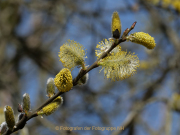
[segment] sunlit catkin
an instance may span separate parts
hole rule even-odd
[[[73,86],[73,81],[72,77],[71,72],[69,69],[65,68],[63,68],[56,76],[54,79],[54,82],[56,86],[60,92],[66,92],[70,90]]]
[[[5,120],[9,129],[12,130],[13,130],[13,128],[15,125],[15,121],[13,109],[9,106],[5,106],[4,108]]]
[[[60,61],[62,62],[64,67],[69,68],[71,70],[75,69],[73,68],[77,66],[82,66],[86,63],[84,62],[85,56],[85,54],[84,47],[80,44],[76,42],[73,40],[68,40],[67,42],[60,47],[60,51],[58,56],[60,57]]]
[[[130,41],[132,42],[143,45],[144,46],[149,49],[153,49],[156,45],[154,38],[149,35],[149,34],[142,32],[135,32],[137,33],[130,34],[130,35],[126,37],[127,41],[131,40]]]
[[[99,50],[95,50],[95,54],[98,58],[111,47],[114,42],[115,41],[111,40],[103,39],[105,40],[98,43],[100,44],[97,44],[96,48]],[[120,45],[118,45],[109,53],[114,53],[115,54],[121,50],[121,49]]]
[[[54,102],[52,102],[46,106],[41,110],[38,112],[36,113],[39,115],[49,115],[55,112],[60,106],[63,102],[63,98],[59,96],[60,97],[58,97],[54,100],[52,101]]]
[[[136,72],[137,67],[139,67],[139,61],[138,56],[130,53],[126,54],[128,53],[124,51],[120,51],[114,55],[113,54],[102,59],[98,62],[98,65],[102,66],[102,69],[104,69],[104,75],[108,78],[106,79],[110,79],[114,81],[122,80],[131,76]]]
[[[121,22],[117,11],[113,13],[112,18],[112,25],[111,26],[112,36],[117,39],[118,38],[120,37],[121,33]]]

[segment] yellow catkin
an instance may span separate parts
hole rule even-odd
[[[176,11],[180,12],[180,0],[146,0],[149,2],[155,5],[160,5],[164,8],[171,7],[175,9]]]
[[[130,35],[126,37],[127,41],[131,40],[130,41],[132,42],[143,45],[144,46],[149,49],[153,49],[156,45],[154,38],[149,35],[149,34],[142,32],[135,32],[137,33],[130,34]]]
[[[73,81],[72,77],[71,72],[69,69],[65,68],[63,68],[56,76],[54,79],[54,82],[56,86],[60,92],[66,92],[70,90],[73,86]]]
[[[179,13],[180,11],[180,1],[178,0],[174,0],[173,2],[172,0],[172,5],[176,11],[177,10]]]
[[[112,23],[111,28],[112,34],[114,38],[119,38],[121,34],[121,21],[119,17],[118,12],[117,11],[113,13],[112,18]]]
[[[118,53],[110,55],[101,60],[98,64],[103,67],[101,68],[104,69],[104,76],[106,76],[108,80],[109,79],[110,79],[114,81],[122,80],[131,76],[136,72],[137,67],[139,67],[139,61],[138,56],[130,53],[126,54],[128,53],[124,51],[119,51]]]
[[[114,42],[115,41],[111,40],[103,39],[105,40],[98,43],[100,44],[97,44],[96,48],[100,50],[95,50],[95,54],[98,58],[111,47]],[[109,53],[115,53],[115,54],[121,50],[121,46],[119,45],[118,45]]]
[[[59,107],[62,103],[63,102],[63,98],[59,96],[60,97],[58,97],[54,100],[52,101],[54,102],[52,102],[46,106],[40,111],[36,114],[40,115],[46,115],[47,116],[55,112]]]
[[[69,68],[71,70],[75,68],[73,67],[79,66],[83,66],[84,64],[85,54],[84,47],[80,44],[72,40],[68,40],[67,42],[60,47],[60,51],[58,56],[60,57],[60,61],[62,62],[64,67]]]
[[[13,128],[15,125],[15,121],[13,109],[9,106],[5,106],[4,108],[5,120],[9,129],[12,130],[13,130]]]

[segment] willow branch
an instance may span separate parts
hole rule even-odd
[[[88,68],[84,70],[81,70],[77,76],[77,77],[73,79],[73,86],[76,86],[79,79],[80,79],[87,73],[98,66],[97,62],[101,59],[105,58],[109,52],[110,52],[119,44],[126,41],[126,37],[131,30],[135,28],[136,23],[135,21],[129,29],[127,28],[123,33],[122,37],[119,39],[117,43],[113,43],[111,47],[105,52],[102,54],[100,58],[96,61]],[[25,126],[26,122],[34,117],[37,117],[38,116],[37,113],[39,111],[44,107],[50,103],[59,96],[63,94],[65,92],[59,92],[57,93],[53,96],[50,98],[33,112],[34,113],[30,113],[26,116],[25,114],[23,117],[15,126],[16,127],[12,130],[14,131],[9,130],[3,135],[9,135],[14,132],[20,130],[18,129],[22,129]]]

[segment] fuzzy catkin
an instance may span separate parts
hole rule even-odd
[[[60,97],[58,97],[54,100],[52,101],[54,102],[52,102],[43,108],[41,111],[37,112],[38,115],[46,115],[47,116],[55,112],[63,102],[63,98],[59,96]]]
[[[127,41],[131,40],[130,41],[132,42],[143,45],[144,46],[149,49],[153,49],[156,45],[154,38],[149,35],[148,33],[140,32],[135,32],[137,33],[130,34],[130,35],[126,37]]]
[[[65,68],[63,68],[56,76],[54,79],[54,82],[56,86],[60,92],[66,92],[70,90],[73,86],[73,81],[72,77],[71,72],[69,69]]]
[[[10,106],[5,106],[4,108],[5,120],[9,129],[12,130],[14,129],[12,128],[16,125],[15,124],[14,111],[13,110]]]
[[[115,54],[110,55],[99,61],[98,65],[102,66],[102,69],[100,70],[104,69],[104,76],[106,76],[108,80],[109,79],[110,79],[114,81],[122,80],[131,76],[136,72],[137,67],[139,67],[139,61],[138,56],[130,53],[126,54],[128,53],[124,51],[121,51]]]
[[[97,44],[96,48],[99,50],[95,50],[95,54],[99,59],[100,57],[100,56],[110,48],[114,42],[113,40],[109,40],[105,39],[102,41],[98,43],[100,44]],[[119,45],[118,45],[109,53],[114,53],[115,54],[121,50],[121,46]]]
[[[62,62],[64,67],[69,68],[71,70],[72,70],[77,66],[83,66],[85,62],[84,61],[85,57],[86,59],[85,54],[84,47],[80,44],[72,40],[68,40],[68,42],[67,42],[60,47],[60,51],[58,56],[60,57],[60,61]]]
[[[23,109],[25,112],[26,113],[30,111],[30,98],[29,94],[25,93],[23,96],[23,106],[22,104]]]

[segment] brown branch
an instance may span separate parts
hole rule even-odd
[[[81,78],[87,73],[98,66],[97,62],[101,59],[105,58],[109,52],[110,52],[119,44],[126,41],[126,37],[131,30],[135,27],[136,23],[135,21],[130,28],[130,29],[127,28],[124,32],[122,36],[118,41],[117,43],[113,43],[111,47],[105,52],[101,55],[101,57],[88,68],[85,70],[81,70],[75,79],[73,79],[73,86],[76,86],[79,79]],[[22,119],[16,124],[14,129],[12,130],[14,131],[9,130],[3,135],[9,135],[14,132],[20,130],[18,129],[22,129],[25,126],[26,122],[34,117],[37,117],[38,116],[37,113],[39,111],[44,107],[50,103],[56,98],[64,93],[65,92],[59,92],[57,93],[53,96],[50,98],[38,108],[32,113],[30,113],[26,116],[25,114]]]

